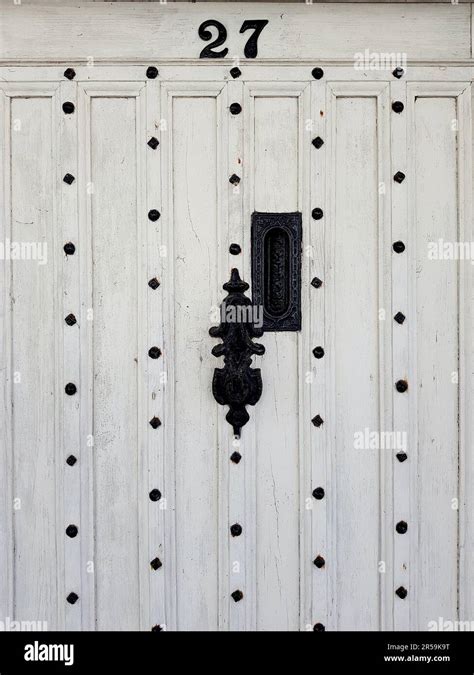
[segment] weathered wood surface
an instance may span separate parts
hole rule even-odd
[[[305,5],[266,4],[256,5],[219,3],[199,4],[121,3],[104,3],[68,4],[46,6],[25,4],[2,7],[0,29],[0,59],[10,61],[67,61],[115,59],[149,62],[172,59],[196,58],[207,43],[198,37],[198,27],[205,19],[213,18],[223,22],[229,35],[225,44],[229,49],[228,58],[243,57],[243,48],[249,34],[238,33],[243,21],[249,18],[249,10],[269,20],[258,41],[258,59],[298,59],[351,58],[368,47],[371,51],[406,53],[409,60],[451,59],[466,59],[471,57],[470,4],[432,4],[321,4]]]

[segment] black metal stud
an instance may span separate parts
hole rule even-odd
[[[150,280],[148,283],[149,287],[155,290],[160,286],[160,282],[158,281],[156,277],[151,279]]]
[[[155,137],[151,137],[147,143],[149,147],[153,149],[154,150],[159,146],[159,142],[157,138]]]
[[[240,524],[236,523],[234,523],[230,528],[231,535],[234,537],[239,536],[242,534],[242,528]]]
[[[162,629],[161,625],[158,624],[153,626],[152,625],[151,632],[161,632],[163,631],[163,627]]]
[[[233,255],[237,255],[241,253],[241,249],[240,245],[236,244],[237,243],[232,243],[229,247],[229,253],[231,253]]]
[[[153,209],[148,212],[148,219],[154,222],[156,221],[160,218],[160,214],[158,210],[154,209]]]
[[[67,325],[72,326],[76,324],[76,317],[71,313],[65,317],[65,321]]]
[[[405,244],[401,241],[400,240],[393,243],[392,247],[395,252],[399,254],[405,251]]]
[[[63,249],[67,256],[68,255],[73,255],[75,252],[75,245],[71,242],[69,242],[64,245]]]
[[[322,280],[316,277],[314,277],[311,282],[311,285],[315,288],[317,289],[321,287],[323,283]]]
[[[72,538],[76,537],[78,533],[78,529],[76,525],[70,524],[66,529],[66,535],[71,538]]]
[[[317,207],[312,210],[312,215],[313,219],[318,220],[322,218],[323,216],[323,211],[321,208]]]
[[[149,79],[156,79],[159,73],[158,74],[158,69],[154,66],[149,66],[147,69],[146,73],[146,77]]]
[[[324,421],[318,413],[312,420],[313,425],[317,427],[320,427],[323,423]]]
[[[242,72],[241,71],[238,67],[232,67],[230,71],[230,75],[235,79],[241,76]]]
[[[402,312],[396,312],[398,313],[394,316],[394,320],[400,325],[404,323],[406,317],[405,316]]]
[[[71,102],[64,102],[62,106],[63,112],[66,114],[71,114],[74,112],[75,108],[74,104]]]
[[[74,182],[75,179],[73,175],[67,172],[63,178],[63,182],[64,182],[70,185]]]
[[[324,349],[320,346],[313,348],[313,354],[315,358],[320,359],[324,356]]]
[[[403,393],[407,391],[408,387],[408,383],[404,380],[398,380],[395,385],[397,391],[401,393]]]
[[[404,181],[405,177],[406,177],[404,173],[400,171],[399,171],[395,173],[394,177],[394,181],[400,184]]]
[[[401,534],[405,534],[407,532],[408,526],[406,522],[404,521],[399,521],[396,525],[396,529],[397,533]]]
[[[243,599],[243,595],[242,591],[238,590],[235,590],[231,595],[235,602],[238,602]]]
[[[402,463],[403,462],[407,459],[407,454],[404,452],[401,451],[396,454],[397,459]]]
[[[240,104],[236,102],[235,102],[230,105],[229,109],[231,113],[231,114],[235,115],[240,114],[240,113],[242,110],[242,108]]]
[[[325,632],[325,626],[321,623],[315,623],[313,627],[313,631],[318,632]]]
[[[321,556],[319,555],[314,559],[313,564],[319,569],[323,568],[325,565],[325,559]]]
[[[73,455],[69,455],[66,460],[66,463],[71,467],[75,465],[77,461],[76,457]]]
[[[404,109],[404,104],[400,101],[394,101],[392,104],[392,110],[397,113],[400,114]]]
[[[312,74],[313,78],[317,80],[321,79],[324,75],[324,72],[322,68],[318,67],[317,67],[312,70]]]
[[[229,179],[229,182],[234,185],[238,185],[240,182],[240,177],[234,173]]]
[[[398,587],[395,592],[398,597],[402,599],[405,599],[408,593],[406,589],[402,586]]]
[[[153,429],[157,429],[160,425],[161,427],[161,422],[159,418],[155,416],[150,420],[150,422],[149,423]]]
[[[150,562],[150,566],[151,566],[153,570],[157,570],[162,567],[162,563],[158,557],[156,557]]]
[[[322,500],[324,498],[325,494],[325,492],[323,488],[322,487],[318,487],[314,489],[312,493],[313,497],[318,500]]]
[[[68,68],[64,71],[63,76],[70,80],[73,80],[76,74],[75,70],[72,68]]]
[[[392,74],[395,78],[400,79],[404,74],[404,69],[400,67],[396,67],[392,72]]]
[[[70,592],[66,599],[68,603],[73,605],[74,604],[76,603],[79,598],[79,596],[74,592]]]
[[[67,383],[65,387],[65,393],[70,396],[76,394],[77,390],[77,388],[75,384],[73,383]]]
[[[236,451],[234,451],[230,457],[230,459],[233,463],[237,464],[241,461],[242,457],[240,453]]]
[[[320,149],[324,143],[323,139],[318,136],[319,137],[314,138],[312,142],[313,146],[318,149]]]
[[[149,357],[153,359],[158,359],[161,355],[161,351],[158,347],[154,346],[150,348],[148,352]]]
[[[161,492],[157,489],[152,489],[149,494],[150,500],[155,502],[160,500],[162,495],[161,496]]]

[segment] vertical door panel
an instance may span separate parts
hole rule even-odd
[[[414,515],[418,529],[418,543],[415,556],[418,571],[413,590],[417,599],[419,629],[427,629],[429,620],[437,620],[439,616],[451,621],[457,617],[458,551],[458,511],[452,500],[459,499],[459,437],[458,433],[459,395],[458,377],[459,371],[459,266],[469,264],[450,259],[429,259],[429,242],[459,242],[459,213],[457,135],[453,122],[459,118],[455,98],[419,97],[414,102],[414,137],[415,201],[413,242],[416,247],[416,268],[414,274],[416,309],[416,341],[413,345],[416,377],[417,424],[416,444],[417,456],[415,483],[417,509]]]
[[[289,332],[267,332],[262,339],[266,352],[261,363],[264,393],[255,410],[256,446],[256,470],[254,478],[257,498],[256,507],[256,592],[257,630],[297,630],[299,626],[299,453],[298,432],[299,410],[298,385],[298,334]],[[299,137],[301,133],[298,96],[260,94],[254,98],[254,159],[251,178],[254,195],[254,207],[257,212],[292,212],[300,209],[299,188]]]
[[[165,449],[167,453],[175,452],[175,495],[177,626],[179,630],[216,630],[218,625],[218,463],[217,417],[224,412],[214,401],[211,390],[213,368],[219,365],[210,354],[212,342],[208,335],[211,308],[222,280],[217,279],[219,233],[217,183],[219,98],[205,95],[199,96],[176,96],[171,99],[169,201],[171,205],[168,236],[172,241],[174,296],[171,303],[174,326],[174,361],[172,365],[174,385],[174,424],[172,444]]]
[[[54,97],[12,98],[10,119],[11,229],[7,236],[13,242],[34,242],[47,246],[47,263],[40,266],[36,260],[15,260],[11,266],[10,288],[11,354],[8,384],[11,397],[11,453],[12,487],[9,493],[14,502],[7,504],[7,517],[13,518],[12,540],[14,573],[9,580],[13,585],[14,619],[26,621],[47,621],[48,629],[57,629],[63,598],[58,597],[58,574],[61,570],[58,543],[62,541],[58,533],[64,527],[60,520],[56,466],[63,459],[56,456],[59,445],[57,423],[63,396],[56,388],[58,346],[55,333],[59,319],[55,299],[55,257],[54,188],[55,183],[53,105]]]
[[[138,368],[148,356],[140,351],[137,287],[138,270],[137,265],[138,237],[137,194],[136,102],[133,97],[116,98],[92,97],[90,107],[92,207],[91,211],[93,312],[93,378],[95,564],[97,627],[101,630],[132,630],[139,626],[139,528],[138,515],[139,427],[147,423],[137,413],[138,391]],[[145,491],[148,487],[140,484],[140,490]]]
[[[331,207],[332,249],[329,255],[330,277],[327,310],[332,318],[330,326],[333,376],[333,407],[327,432],[335,441],[327,450],[335,455],[327,459],[332,466],[332,484],[327,498],[331,503],[332,522],[331,533],[336,559],[327,561],[333,583],[334,627],[340,630],[379,630],[379,579],[381,503],[381,453],[388,452],[375,447],[357,447],[356,435],[385,430],[381,425],[383,378],[380,359],[383,324],[379,319],[381,279],[379,275],[380,245],[384,224],[379,215],[379,163],[380,141],[376,133],[383,123],[375,96],[340,95],[334,99],[331,110],[333,130],[332,138],[334,163],[332,178],[334,201]]]

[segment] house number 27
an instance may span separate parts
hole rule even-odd
[[[210,41],[214,34],[208,29],[211,27],[217,29],[217,35],[212,43],[206,46],[200,53],[200,58],[222,58],[226,56],[228,52],[227,47],[219,51],[214,51],[215,48],[224,44],[227,38],[227,31],[224,25],[218,21],[210,19],[205,21],[199,26],[198,33],[200,38],[205,41]],[[245,20],[242,25],[239,32],[243,33],[250,29],[254,31],[246,43],[244,49],[244,54],[246,58],[256,58],[258,51],[257,45],[258,39],[263,29],[267,24],[269,20]]]

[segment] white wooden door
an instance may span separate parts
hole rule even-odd
[[[2,473],[0,615],[22,621],[46,621],[50,630],[427,630],[431,621],[469,619],[472,611],[472,379],[472,285],[470,260],[430,255],[429,243],[471,242],[471,79],[468,6],[385,6],[372,15],[370,5],[298,7],[256,4],[158,8],[124,4],[106,10],[96,3],[92,22],[72,6],[46,12],[38,6],[4,9],[5,26],[30,39],[6,39],[1,51],[3,242],[46,244],[46,259],[2,260],[1,333]],[[302,213],[301,331],[264,333],[265,354],[253,360],[262,373],[263,394],[237,440],[212,394],[215,340],[208,335],[233,267],[251,284],[251,213]],[[407,50],[414,61],[398,79],[390,69],[357,70],[350,58],[371,34],[394,51]],[[226,26],[231,53],[224,59],[200,60],[199,24],[214,16]],[[237,39],[243,19],[267,18],[256,59],[232,60],[245,43]],[[426,40],[421,44],[414,18],[423,24]],[[62,38],[74,23],[74,38]]]

